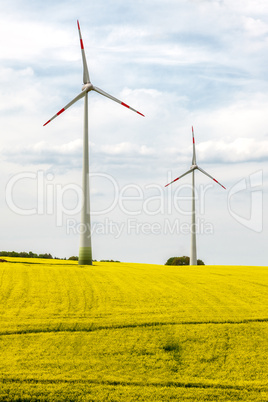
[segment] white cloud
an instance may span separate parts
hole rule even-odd
[[[221,162],[229,162],[236,163],[258,161],[268,161],[268,140],[264,141],[259,141],[252,138],[236,138],[231,142],[227,143],[222,141],[207,141],[198,145],[197,147],[198,155],[198,159],[201,161],[218,163]]]
[[[101,151],[109,155],[123,155],[123,156],[139,154],[137,155],[152,155],[154,154],[154,150],[144,145],[139,146],[135,144],[127,142],[117,144],[113,145],[105,145],[101,146]]]
[[[261,15],[266,15],[268,12],[268,6],[266,0],[236,0],[235,2],[231,0],[220,0],[220,4],[222,4],[222,6],[226,6],[229,9],[238,14],[248,14],[256,16]]]
[[[41,60],[49,63],[48,55],[51,59],[51,53],[53,54],[53,58],[72,60],[74,56],[70,52],[70,45],[73,44],[73,39],[66,29],[59,29],[46,22],[37,21],[21,21],[17,19],[1,21],[0,30],[0,34],[3,38],[7,38],[1,43],[1,59],[11,62],[20,60],[20,63],[24,62],[29,63],[34,61],[40,65]]]
[[[19,145],[8,148],[2,147],[1,150],[2,155],[11,162],[24,165],[30,162],[37,165],[44,164],[48,165],[50,164],[55,168],[59,165],[63,164],[67,169],[69,163],[70,168],[74,166],[81,168],[81,161],[83,144],[81,139],[77,139],[60,145],[50,144],[44,141],[39,142],[31,145],[23,146]],[[121,142],[123,143],[101,145],[97,145],[93,143],[90,143],[90,147],[98,157],[102,158],[106,156],[121,156],[125,158],[129,156],[135,157],[136,156],[153,156],[155,153],[154,149],[150,148],[145,145],[139,145],[128,142]]]
[[[244,22],[244,26],[246,30],[251,36],[256,37],[264,35],[268,33],[268,25],[264,21],[250,17],[245,17],[243,18]]]

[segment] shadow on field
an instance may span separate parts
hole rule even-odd
[[[182,347],[179,342],[179,339],[176,338],[174,334],[168,334],[166,338],[163,343],[162,347],[164,351],[171,355],[172,355],[173,361],[173,365],[170,369],[174,372],[177,372],[182,364]]]

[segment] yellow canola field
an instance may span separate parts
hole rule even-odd
[[[96,262],[92,267],[79,265],[73,261],[7,258],[8,262],[0,264],[0,365],[1,369],[0,400],[18,400],[27,397],[43,400],[94,400],[98,401],[159,400],[217,400],[267,400],[267,366],[266,362],[268,303],[268,267],[220,266],[177,267],[142,264]]]

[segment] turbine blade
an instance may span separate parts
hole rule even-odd
[[[78,95],[70,102],[63,108],[51,118],[42,126],[45,126],[55,118],[65,111],[67,109],[77,101],[83,97],[84,97],[87,91],[85,90],[83,91]]]
[[[83,84],[90,83],[90,79],[88,69],[86,58],[83,41],[82,38],[79,21],[77,20],[78,29],[80,41],[81,51],[82,55],[83,69]]]
[[[100,89],[94,86],[93,89],[94,90],[100,94],[120,104],[126,107],[144,117],[145,117],[144,115],[133,108],[126,104],[120,100],[112,96]]]
[[[225,190],[226,188],[214,178],[202,169],[199,167],[197,167],[197,169],[209,177],[213,180],[218,184],[224,188]]]
[[[166,187],[171,184],[180,179],[189,173],[193,172],[195,170],[191,168],[191,169],[186,172],[171,182],[164,186]]]
[[[195,145],[194,130],[192,125],[192,130],[193,146],[193,152],[192,165],[196,165],[196,156]]]

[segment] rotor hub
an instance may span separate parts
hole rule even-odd
[[[88,91],[93,90],[93,86],[92,83],[87,83],[82,86],[82,91],[87,90]]]

